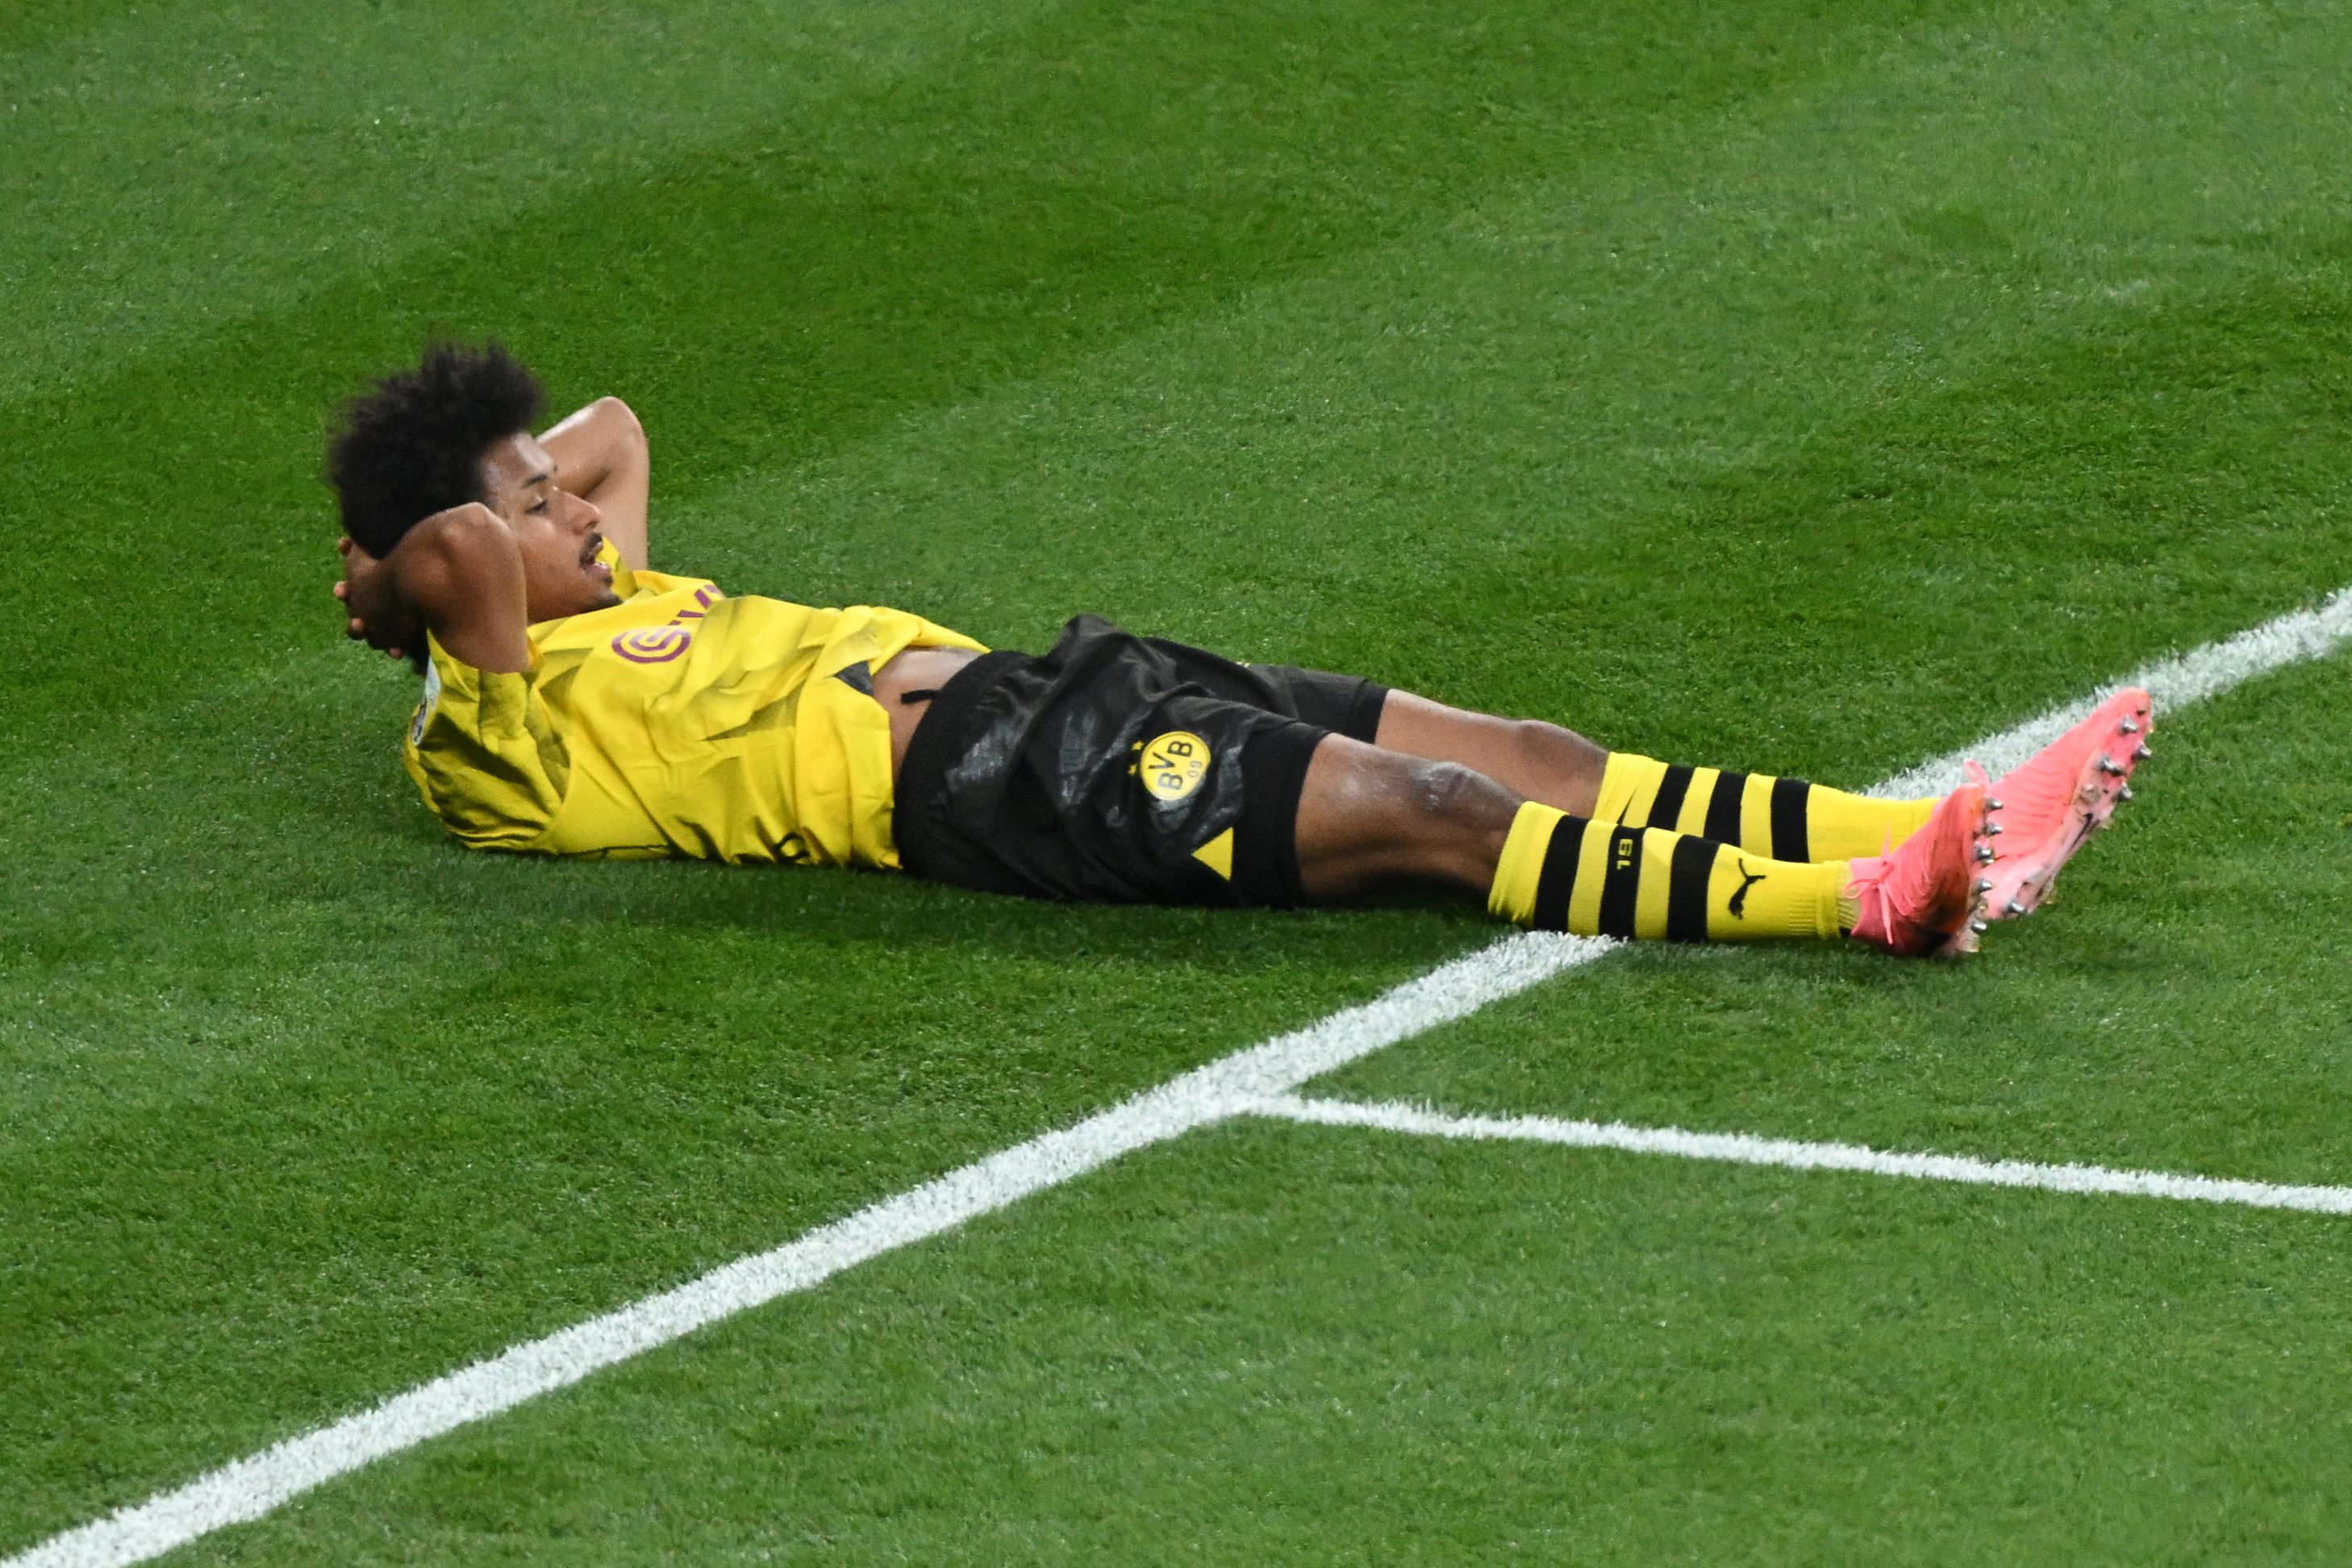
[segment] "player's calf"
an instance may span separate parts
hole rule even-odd
[[[1580,818],[1531,803],[1520,807],[1487,892],[1489,912],[1530,928],[1632,939],[1694,942],[1851,937],[1902,957],[1968,950],[1973,946],[1971,879],[1984,817],[1981,788],[1970,784],[1940,803],[1926,826],[1888,856],[1850,861],[1795,862],[1750,854],[1734,843]]]

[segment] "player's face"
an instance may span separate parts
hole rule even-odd
[[[594,558],[602,539],[597,528],[601,514],[591,502],[562,489],[557,464],[529,433],[520,433],[493,446],[483,458],[488,505],[506,521],[519,543],[525,574],[528,617],[534,623],[610,606],[617,603],[610,571]]]

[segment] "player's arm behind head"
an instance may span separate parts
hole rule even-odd
[[[346,583],[337,589],[348,603],[354,633],[383,647],[403,639],[422,668],[422,621],[453,655],[484,668],[524,670],[530,662],[517,542],[485,502],[484,454],[494,442],[530,428],[544,407],[543,391],[530,372],[495,342],[479,347],[440,342],[429,346],[417,368],[388,375],[348,405],[328,453],[328,471],[352,547],[346,550]]]
[[[525,672],[531,668],[524,570],[518,544],[507,524],[485,505],[470,502],[428,517],[409,531],[384,563],[391,593],[400,605],[430,628],[449,655],[486,671]]]
[[[567,490],[591,502],[601,514],[601,530],[628,568],[640,572],[649,567],[648,524],[650,459],[647,437],[635,414],[622,398],[605,395],[574,412],[539,437],[541,447],[558,465],[559,482]]]

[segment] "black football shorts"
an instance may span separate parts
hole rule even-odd
[[[903,867],[918,876],[969,888],[1049,900],[1289,906],[1302,898],[1293,828],[1309,758],[1327,732],[1371,741],[1389,689],[1367,680],[1282,666],[1244,666],[1187,646],[1132,635],[1097,616],[1072,618],[1046,655],[997,652],[977,658],[938,691],[911,741],[897,784],[894,831]]]

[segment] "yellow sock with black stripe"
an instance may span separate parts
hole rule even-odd
[[[1853,924],[1853,910],[1843,892],[1852,872],[1845,861],[1790,862],[1746,853],[1738,846],[1692,836],[1578,817],[1530,801],[1520,805],[1498,862],[1487,901],[1491,914],[1535,929],[1645,940],[1734,941],[1837,936]]]
[[[1843,859],[1879,855],[1901,844],[1928,820],[1937,800],[1879,800],[1796,780],[1709,768],[1672,765],[1635,753],[1610,753],[1593,814],[1596,820],[1694,834],[1788,862]]]

